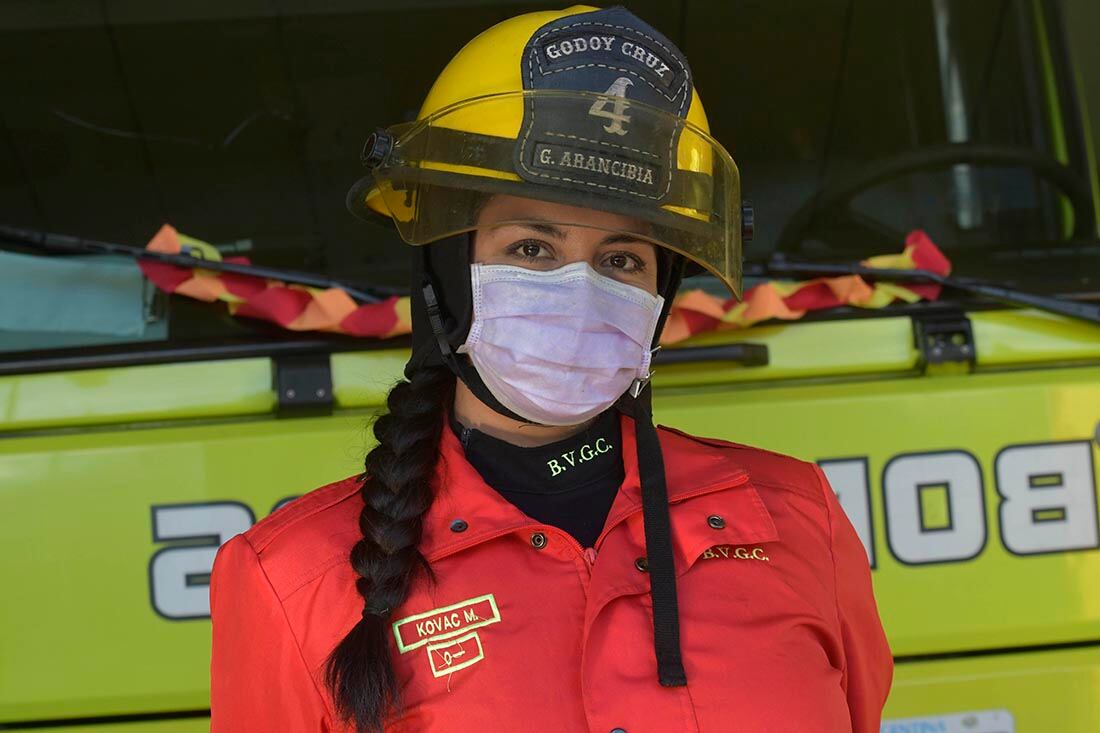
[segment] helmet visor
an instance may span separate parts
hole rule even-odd
[[[390,214],[404,240],[417,246],[480,227],[479,214],[494,195],[504,194],[618,214],[615,230],[679,253],[719,277],[738,298],[741,294],[741,200],[738,168],[724,148],[700,128],[667,111],[612,94],[550,90],[501,94],[467,100],[417,121],[395,126],[373,136],[384,138],[384,150],[372,160],[372,175],[360,180],[349,193],[348,206],[358,215],[369,209]],[[492,224],[546,223],[545,219],[519,219]],[[562,225],[592,226],[590,216],[583,221],[554,221]]]

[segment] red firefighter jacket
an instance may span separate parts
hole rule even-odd
[[[434,586],[421,580],[392,616],[392,652],[405,709],[386,726],[388,733],[482,731],[637,733],[877,733],[893,674],[892,656],[878,616],[866,553],[821,470],[814,463],[743,445],[693,437],[664,427],[659,430],[666,465],[686,686],[664,688],[657,680],[633,423],[623,416],[622,443],[626,476],[594,548],[582,548],[569,534],[528,518],[494,491],[466,461],[454,433],[444,429],[435,501],[425,517],[421,549],[437,574]],[[213,638],[211,703],[212,733],[350,731],[336,716],[321,673],[326,656],[360,618],[363,605],[347,555],[361,534],[357,523],[362,502],[354,476],[311,491],[225,543],[217,553],[211,584]]]

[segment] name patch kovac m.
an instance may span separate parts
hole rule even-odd
[[[398,648],[401,654],[425,647],[433,676],[440,677],[470,666],[484,659],[484,651],[477,629],[500,622],[501,617],[493,594],[488,594],[434,609],[398,620],[392,625]]]

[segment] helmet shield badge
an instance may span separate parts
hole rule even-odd
[[[517,172],[525,181],[571,189],[590,190],[615,198],[651,205],[661,202],[669,194],[678,132],[678,120],[685,118],[692,94],[691,75],[683,55],[648,32],[628,25],[624,10],[615,8],[582,16],[563,18],[548,24],[531,38],[522,54],[522,74],[524,89],[590,93],[592,98],[534,94],[526,97],[522,126],[515,154]],[[636,103],[648,105],[648,109],[631,110]]]

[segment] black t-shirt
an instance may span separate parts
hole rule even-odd
[[[558,527],[569,533],[584,547],[592,547],[603,528],[608,512],[624,478],[618,413],[608,409],[583,431],[562,441],[535,447],[516,446],[471,428],[464,428],[451,416],[450,425],[463,444],[467,459],[489,485],[528,516],[539,522]]]

